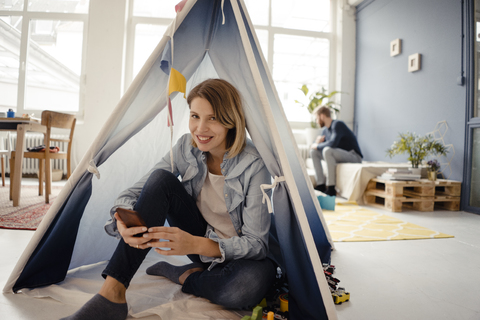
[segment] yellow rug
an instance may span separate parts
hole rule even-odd
[[[332,237],[335,242],[381,241],[396,240],[423,239],[450,238],[454,236],[435,231],[376,212],[360,207],[354,202],[335,203],[335,211],[327,210],[322,210]]]

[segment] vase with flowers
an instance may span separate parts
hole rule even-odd
[[[389,149],[387,149],[387,155],[391,158],[396,155],[407,153],[409,155],[408,159],[411,163],[413,168],[418,168],[419,166],[426,157],[430,155],[438,155],[447,156],[448,151],[444,145],[434,139],[432,135],[428,134],[424,136],[421,136],[414,133],[407,132],[407,133],[399,133],[399,140],[395,141]]]
[[[436,181],[437,177],[438,171],[440,168],[440,164],[436,159],[432,159],[427,162],[428,168],[428,179],[432,181]]]

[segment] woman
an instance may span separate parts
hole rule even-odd
[[[190,108],[189,128],[190,132],[179,139],[173,149],[173,173],[169,153],[146,175],[132,187],[121,193],[111,211],[114,217],[106,227],[107,233],[121,238],[116,250],[102,274],[105,281],[100,291],[75,314],[65,319],[126,319],[128,312],[125,294],[131,280],[151,248],[161,255],[188,255],[193,263],[177,267],[162,261],[146,269],[148,274],[166,277],[182,286],[182,291],[204,298],[228,308],[250,308],[259,303],[275,279],[277,265],[270,258],[268,247],[270,218],[266,205],[262,204],[261,184],[270,184],[271,178],[258,152],[250,141],[246,140],[245,121],[240,95],[232,85],[222,79],[209,79],[196,86],[190,93],[187,100]],[[116,211],[118,207],[135,210],[140,213],[147,226],[127,228]],[[163,226],[166,218],[171,227]]]

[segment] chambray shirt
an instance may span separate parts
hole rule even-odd
[[[240,154],[232,158],[227,158],[227,152],[220,167],[225,179],[224,192],[226,206],[237,234],[238,235],[227,239],[220,239],[209,224],[204,236],[218,243],[222,256],[218,258],[199,256],[203,262],[212,262],[210,269],[216,264],[235,259],[245,259],[260,260],[265,258],[268,253],[269,234],[271,218],[266,204],[262,204],[263,195],[260,188],[260,184],[271,184],[271,177],[265,165],[258,152],[250,140],[247,140],[247,145]],[[173,156],[174,162],[173,173],[181,177],[181,181],[187,192],[196,200],[203,186],[208,170],[206,160],[206,154],[191,145],[191,134],[184,134],[173,148]],[[106,232],[110,235],[120,238],[113,215],[118,207],[133,209],[144,185],[152,172],[157,169],[171,170],[170,153],[166,154],[160,162],[155,165],[149,172],[130,188],[122,192],[115,202],[110,213],[112,217],[105,226]]]

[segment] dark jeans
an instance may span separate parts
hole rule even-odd
[[[183,292],[206,298],[212,302],[230,308],[250,308],[259,303],[275,280],[276,266],[270,259],[258,260],[239,259],[225,262],[217,265],[210,271],[196,272],[190,275],[186,280],[182,288]],[[163,226],[166,218],[171,226],[177,227],[193,235],[203,237],[207,228],[207,224],[197,207],[195,201],[186,191],[178,179],[168,171],[162,170],[155,170],[145,184],[134,209],[140,213],[148,227]],[[110,276],[123,283],[127,289],[131,280],[145,258],[150,249],[142,250],[131,247],[121,239],[109,263],[102,274],[103,277]],[[190,261],[201,262],[198,255],[189,255]],[[205,264],[206,270],[210,264]]]

